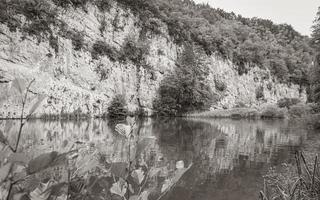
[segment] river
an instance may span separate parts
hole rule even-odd
[[[30,161],[46,153],[55,152],[62,155],[75,150],[69,158],[67,166],[73,168],[67,170],[69,181],[73,178],[86,183],[85,192],[95,200],[101,192],[100,198],[120,199],[121,194],[110,188],[122,178],[126,180],[128,176],[119,171],[123,163],[132,162],[130,170],[135,170],[137,175],[132,175],[137,181],[121,191],[132,191],[123,194],[124,198],[158,199],[182,200],[249,200],[258,199],[259,192],[263,186],[263,177],[270,167],[280,166],[281,164],[293,162],[294,154],[297,150],[305,149],[309,145],[320,141],[320,137],[299,123],[285,120],[242,120],[220,119],[188,119],[176,118],[154,119],[146,119],[137,121],[133,131],[134,136],[130,140],[115,131],[116,122],[99,119],[93,119],[85,121],[52,121],[34,120],[27,123],[23,129],[17,152],[23,155],[27,161],[22,166],[26,167]],[[19,121],[0,121],[0,127],[7,139],[9,144],[14,144],[17,139],[18,125]],[[31,189],[21,189],[24,193],[31,195],[36,186]],[[39,182],[44,182],[43,174],[36,176]],[[89,187],[86,180],[97,180],[94,184]],[[76,198],[78,194],[67,194]],[[99,188],[90,193],[91,188]],[[63,181],[53,178],[57,183]],[[83,195],[83,191],[77,191]]]

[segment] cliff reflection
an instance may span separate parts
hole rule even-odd
[[[146,119],[139,122],[134,134],[139,135],[138,140],[150,138],[157,138],[153,140],[140,141],[138,145],[129,147],[126,139],[115,132],[113,124],[107,121],[94,119],[87,121],[75,122],[47,121],[32,121],[25,126],[18,151],[23,152],[31,158],[35,158],[41,154],[54,151],[61,153],[67,152],[74,148],[78,145],[85,148],[87,154],[97,151],[105,156],[106,160],[111,163],[128,161],[128,147],[138,162],[142,161],[155,168],[161,169],[158,177],[148,183],[149,187],[158,187],[159,191],[175,171],[177,161],[183,160],[186,166],[194,165],[182,177],[172,192],[168,193],[164,198],[171,199],[212,199],[212,194],[217,199],[255,199],[259,189],[259,183],[265,170],[270,166],[278,165],[286,161],[290,162],[293,153],[300,148],[308,133],[294,128],[289,128],[288,122],[282,121],[257,121],[235,120],[209,120],[181,119],[164,119],[160,120]],[[6,136],[11,144],[15,144],[17,128],[14,124]],[[6,129],[6,123],[0,123],[0,129]]]

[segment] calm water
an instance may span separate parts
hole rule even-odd
[[[31,159],[36,157],[46,152],[56,151],[60,153],[66,152],[80,145],[104,155],[107,163],[127,162],[128,156],[141,162],[141,158],[149,166],[160,169],[156,179],[148,182],[145,187],[151,192],[151,189],[160,191],[167,180],[172,180],[177,161],[183,161],[186,168],[191,165],[164,196],[160,199],[181,200],[214,200],[243,200],[258,199],[258,195],[263,183],[262,177],[271,166],[278,166],[285,162],[292,162],[295,151],[305,147],[312,141],[318,140],[318,136],[309,132],[298,124],[285,121],[259,121],[237,120],[167,119],[157,120],[147,119],[140,121],[135,129],[135,141],[128,149],[128,144],[125,138],[114,131],[115,123],[97,119],[89,121],[71,122],[51,121],[47,122],[41,121],[31,121],[25,126],[19,147],[19,152],[22,152]],[[7,135],[9,142],[13,143],[16,139],[16,126],[13,127]],[[6,129],[6,121],[1,121],[0,129]],[[149,195],[149,199],[157,199],[160,195]],[[131,155],[127,153],[130,147]]]

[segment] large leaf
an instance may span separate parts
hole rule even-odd
[[[49,167],[57,157],[58,155],[58,153],[56,152],[49,152],[51,153],[46,153],[41,155],[30,161],[28,165],[27,172],[28,174],[32,174],[40,171]]]
[[[8,142],[2,131],[0,129],[0,142],[6,145],[8,144]]]
[[[176,170],[173,177],[170,179],[165,180],[164,184],[162,186],[161,191],[162,193],[167,191],[169,190],[176,185],[176,184],[181,178],[184,174],[186,172],[191,168],[192,164],[193,163],[191,163],[188,168],[184,168],[180,169],[182,168]]]
[[[29,161],[28,156],[24,153],[15,153],[11,154],[8,158],[8,161],[12,163],[16,163],[26,165]]]
[[[134,179],[135,182],[140,185],[144,179],[145,177],[144,172],[140,169],[136,169],[138,170],[134,170],[131,174],[131,175]]]
[[[52,185],[50,181],[47,183],[41,183],[35,190],[31,192],[29,196],[30,198],[30,200],[46,200],[50,197],[51,191],[50,186]]]
[[[118,162],[116,163],[112,163],[111,166],[110,170],[113,175],[117,177],[122,177],[120,178],[126,179],[126,178],[128,174],[128,172],[127,168],[128,164],[123,162]]]
[[[12,82],[12,87],[18,90],[20,94],[23,94],[25,89],[26,89],[26,81],[23,79],[19,78],[15,78]]]
[[[176,168],[179,169],[184,169],[185,168],[184,165],[184,161],[180,160],[181,161],[177,161],[176,164]]]
[[[12,120],[6,120],[5,129],[4,130],[6,134],[10,133],[11,128],[13,127],[14,121]]]
[[[6,164],[0,168],[0,183],[2,183],[8,176],[11,170],[12,166],[12,164],[10,163],[8,163]]]
[[[128,123],[132,128],[136,122],[135,123],[135,118],[133,117],[128,116],[126,119]]]
[[[39,95],[36,102],[35,103],[32,107],[29,112],[29,115],[32,115],[35,111],[40,105],[41,103],[45,98],[45,96],[43,95]]]
[[[152,167],[149,172],[149,177],[151,178],[157,175],[158,175],[158,173],[162,170],[160,168],[156,168]]]
[[[76,167],[77,168],[75,172],[75,174],[82,176],[83,175],[89,172],[99,166],[100,163],[99,162],[95,155],[96,154],[95,152],[92,154],[85,155],[83,156],[84,157],[80,156],[77,158]]]
[[[120,195],[118,196],[124,197],[127,191],[127,184],[124,180],[120,178],[118,182],[113,183],[112,187],[110,188],[110,192],[113,194]]]
[[[151,137],[147,137],[149,138],[144,138],[140,141],[139,141],[137,146],[137,150],[136,154],[139,155],[150,145],[155,141],[155,138]]]
[[[139,196],[137,195],[131,196],[129,200],[148,200],[148,197],[150,193],[149,191],[143,191]]]
[[[131,126],[129,125],[121,124],[117,124],[115,128],[115,129],[119,134],[128,138],[130,137],[131,133]]]

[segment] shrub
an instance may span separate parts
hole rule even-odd
[[[284,108],[285,107],[289,109],[292,106],[297,104],[301,102],[300,99],[296,98],[283,98],[279,100],[278,100],[277,104],[280,108]]]
[[[74,50],[78,51],[82,49],[84,46],[84,33],[82,32],[71,31],[70,34],[70,39],[71,39]]]
[[[295,118],[300,118],[305,116],[311,112],[311,108],[309,106],[301,104],[297,105],[290,106],[292,107],[289,109],[289,113],[290,117]]]
[[[138,65],[141,64],[145,63],[144,56],[148,54],[149,50],[149,46],[145,43],[141,42],[137,42],[135,41],[131,38],[126,38],[125,43],[122,49],[122,60],[129,60]]]
[[[122,118],[126,116],[127,116],[128,113],[126,100],[125,99],[123,95],[116,95],[111,102],[108,108],[108,116],[111,118]]]
[[[93,45],[91,53],[93,59],[97,59],[101,56],[108,56],[110,60],[115,61],[119,60],[119,59],[121,56],[120,52],[115,48],[107,44],[106,42],[102,41],[96,41]]]
[[[227,88],[227,86],[223,81],[216,79],[213,81],[215,82],[215,86],[216,90],[220,91],[221,92],[225,91]]]
[[[109,69],[105,69],[105,67],[101,64],[97,66],[94,70],[99,76],[100,80],[98,81],[102,81],[107,79],[110,72]]]
[[[97,0],[94,2],[98,9],[103,12],[108,11],[109,11],[112,6],[112,1],[110,0]]]
[[[240,101],[235,104],[235,108],[246,108],[247,107],[245,103],[241,101]]]
[[[256,99],[259,100],[264,98],[264,90],[263,86],[259,86],[258,88],[257,86],[255,93],[256,91]]]
[[[261,113],[261,118],[285,118],[286,114],[285,116],[285,112],[284,110],[279,108],[275,106],[268,106],[264,108],[263,109]]]
[[[79,8],[84,9],[82,10],[86,11],[86,7],[88,2],[90,2],[90,0],[52,0],[54,4],[60,7],[67,9],[70,7]]]

